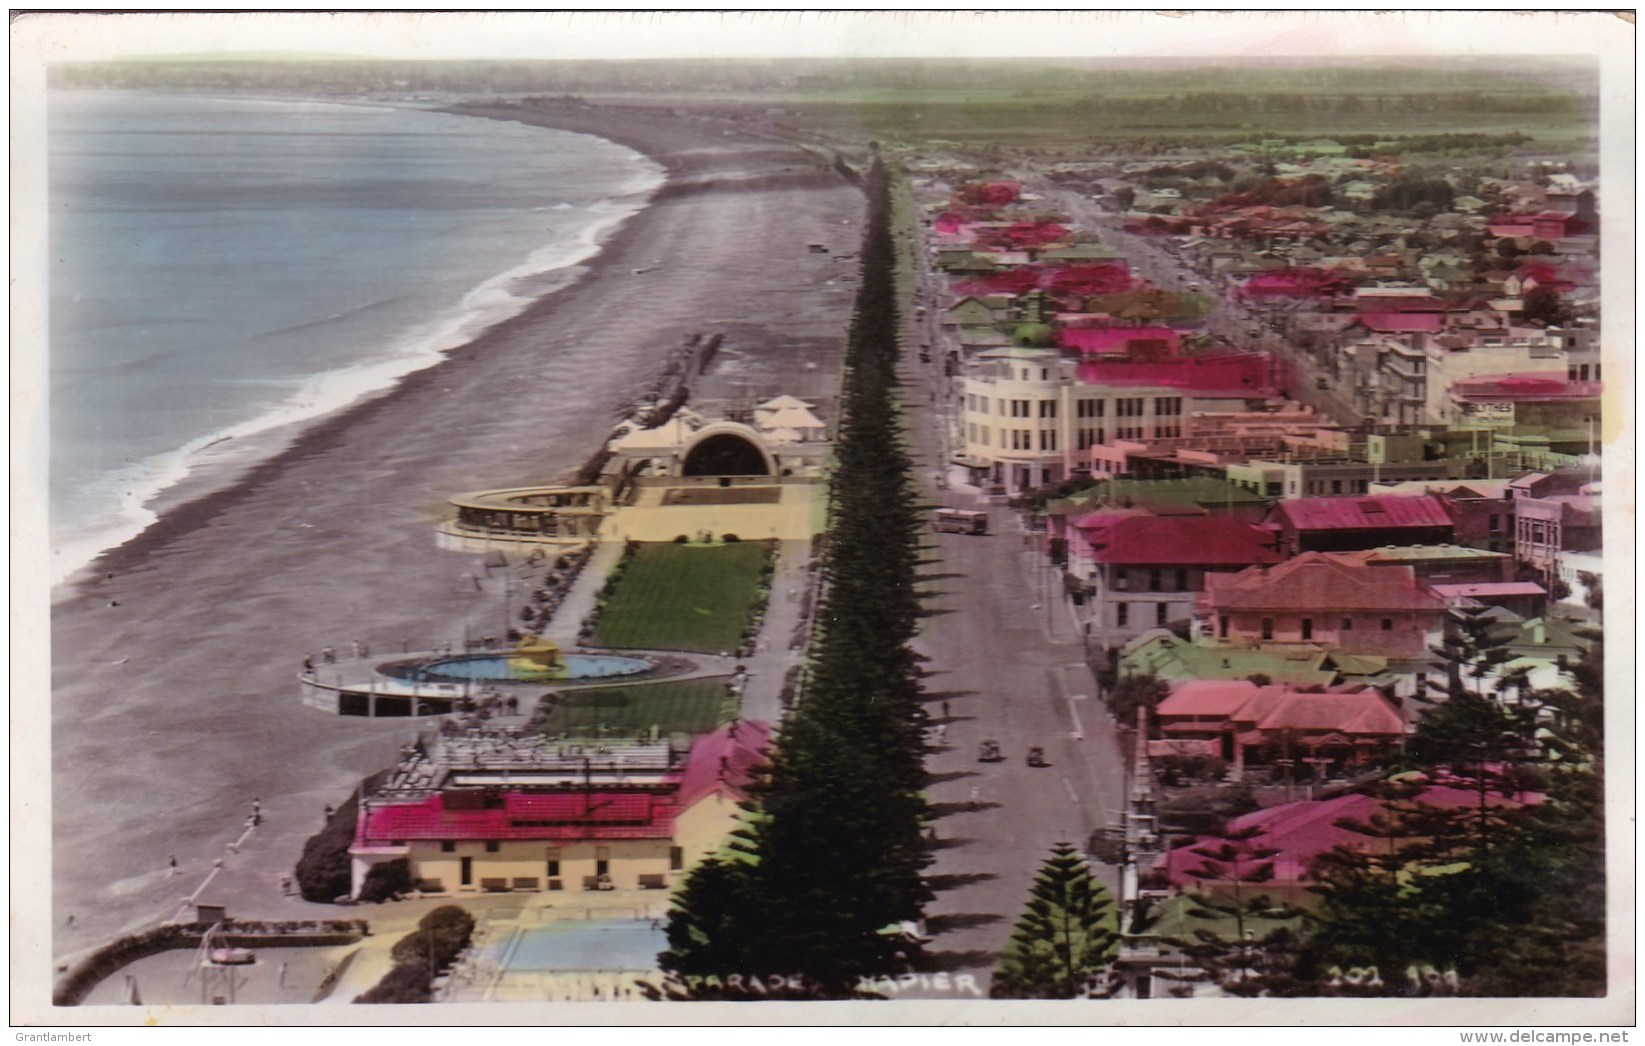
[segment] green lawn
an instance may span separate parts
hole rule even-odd
[[[650,737],[654,727],[659,738],[679,733],[699,735],[735,718],[739,704],[729,691],[726,679],[699,679],[619,687],[606,687],[560,692],[541,729],[552,736],[592,739]]]
[[[619,649],[663,649],[718,653],[737,649],[759,596],[760,572],[769,552],[765,543],[741,542],[710,546],[662,543],[642,544],[618,582],[597,622],[597,638],[601,646]]]

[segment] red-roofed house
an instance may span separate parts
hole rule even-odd
[[[1274,527],[1280,534],[1279,547],[1289,555],[1312,551],[1356,551],[1387,545],[1449,544],[1454,535],[1454,522],[1436,496],[1377,496],[1304,498],[1282,501],[1271,510],[1264,524]]]
[[[1476,809],[1482,797],[1468,782],[1429,785],[1414,796],[1394,800],[1358,793],[1319,800],[1303,800],[1263,809],[1232,819],[1226,826],[1227,836],[1203,836],[1159,855],[1154,865],[1155,874],[1173,887],[1201,892],[1217,890],[1217,883],[1191,874],[1204,866],[1204,858],[1192,851],[1213,846],[1255,828],[1257,833],[1240,843],[1249,852],[1275,850],[1272,877],[1262,888],[1295,903],[1308,900],[1309,871],[1317,857],[1338,847],[1361,851],[1388,847],[1391,841],[1344,825],[1368,825],[1376,821],[1387,822],[1419,807],[1438,811]],[[1498,810],[1511,810],[1541,802],[1541,794],[1520,792],[1505,796],[1495,790],[1486,792],[1485,802]]]
[[[1409,728],[1402,712],[1373,686],[1351,691],[1298,692],[1282,686],[1262,686],[1247,680],[1192,680],[1177,684],[1154,710],[1161,734],[1169,741],[1198,740],[1218,743],[1221,757],[1233,763],[1237,774],[1248,763],[1271,763],[1276,760],[1321,760],[1317,765],[1364,765],[1399,747]]]
[[[648,765],[642,750],[604,749],[586,764],[578,753],[551,755],[548,749],[528,747],[469,760],[469,766],[428,768],[416,787],[387,785],[361,803],[351,853],[355,895],[372,865],[399,858],[409,861],[411,878],[420,890],[439,893],[669,888],[680,874],[715,851],[731,828],[753,767],[760,763],[771,738],[767,724],[741,722],[698,738],[682,766]]]
[[[676,800],[680,810],[675,820],[674,843],[682,849],[685,870],[716,852],[736,821],[740,804],[748,798],[747,788],[755,768],[764,762],[771,743],[771,727],[768,723],[743,721],[697,738],[687,759]]]
[[[1482,422],[1486,424],[1579,428],[1601,415],[1602,382],[1572,380],[1566,371],[1538,371],[1461,378],[1450,383],[1448,420],[1455,419],[1461,423]]]
[[[1200,635],[1213,641],[1247,647],[1269,644],[1314,643],[1341,653],[1420,660],[1427,655],[1431,638],[1440,634],[1445,605],[1418,583],[1409,566],[1371,566],[1356,558],[1322,553],[1306,553],[1273,567],[1254,567],[1235,574],[1209,574],[1196,610]]]
[[[1407,333],[1416,332],[1434,334],[1444,329],[1444,314],[1431,312],[1363,312],[1358,315],[1357,322],[1369,330],[1379,333]]]
[[[1275,564],[1282,558],[1270,547],[1271,533],[1225,516],[1121,516],[1103,528],[1076,529],[1070,547],[1070,571],[1085,580],[1095,599],[1099,635],[1105,647],[1119,646],[1149,629],[1191,622],[1196,596],[1203,590],[1207,573],[1238,571],[1257,564]]]
[[[1058,330],[1055,343],[1062,348],[1076,351],[1085,357],[1108,356],[1159,359],[1176,357],[1180,353],[1181,345],[1180,333],[1168,327],[1087,327]]]

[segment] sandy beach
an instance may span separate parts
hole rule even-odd
[[[833,279],[846,268],[806,251],[812,240],[854,253],[862,224],[862,196],[827,167],[827,158],[724,123],[675,118],[661,111],[567,111],[495,114],[600,135],[645,152],[669,170],[670,180],[649,206],[618,229],[581,279],[388,390],[308,427],[288,448],[221,489],[202,493],[198,482],[141,537],[105,555],[71,591],[57,591],[51,613],[52,955],[66,956],[171,915],[181,890],[167,874],[167,860],[209,865],[239,833],[254,797],[319,825],[323,804],[341,802],[360,777],[390,762],[411,735],[410,723],[337,718],[299,704],[296,674],[305,654],[362,641],[378,652],[418,648],[488,614],[500,631],[502,608],[482,607],[462,576],[478,570],[478,557],[436,550],[432,526],[453,492],[559,479],[597,448],[623,406],[645,390],[664,357],[692,333],[726,332],[718,365],[756,372],[802,358],[834,371],[854,285]]]

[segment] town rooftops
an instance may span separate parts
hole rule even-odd
[[[1359,322],[1370,330],[1387,333],[1408,333],[1412,332],[1437,333],[1444,328],[1444,316],[1438,313],[1428,312],[1379,312],[1362,312],[1359,317]]]
[[[1320,497],[1285,500],[1273,507],[1270,521],[1287,523],[1296,530],[1353,530],[1360,529],[1449,527],[1453,522],[1439,499],[1432,496],[1381,496]]]
[[[1513,374],[1485,376],[1458,379],[1451,384],[1451,397],[1460,400],[1481,399],[1495,401],[1519,401],[1580,400],[1596,398],[1602,394],[1602,383],[1597,381],[1570,381],[1564,372],[1525,372]]]
[[[1123,508],[1139,507],[1144,508],[1157,504],[1185,504],[1214,509],[1219,506],[1249,506],[1267,503],[1273,500],[1243,487],[1212,476],[1200,476],[1155,480],[1125,479],[1103,480],[1091,487],[1070,495],[1066,501],[1095,508],[1099,505]]]
[[[1116,387],[1167,387],[1208,396],[1219,392],[1242,397],[1266,396],[1274,391],[1269,385],[1272,363],[1265,353],[1252,352],[1153,362],[1111,361],[1090,361],[1079,364],[1076,374],[1079,382],[1086,385]],[[1068,331],[1065,335],[1089,333],[1084,331]]]
[[[1377,494],[1404,496],[1443,493],[1454,499],[1502,499],[1509,496],[1510,479],[1476,479],[1417,480],[1391,484],[1372,485]]]
[[[1383,845],[1387,842],[1368,832],[1356,831],[1354,825],[1370,825],[1376,817],[1387,817],[1389,800],[1374,795],[1352,793],[1330,799],[1303,800],[1263,809],[1233,819],[1226,825],[1229,838],[1255,829],[1256,834],[1240,844],[1254,849],[1275,849],[1273,884],[1292,884],[1305,878],[1315,857],[1341,845],[1354,850]],[[1455,810],[1476,807],[1483,797],[1471,782],[1446,778],[1444,783],[1432,783],[1410,798],[1400,799],[1400,807],[1415,804],[1435,810]],[[1223,837],[1205,836],[1160,855],[1155,864],[1175,886],[1193,885],[1200,881],[1189,873],[1205,863],[1193,850],[1218,843]],[[1538,803],[1542,797],[1535,793],[1517,793],[1506,797],[1491,789],[1483,798],[1492,807],[1511,808]]]
[[[1209,647],[1188,642],[1165,629],[1151,629],[1124,645],[1121,656],[1127,672],[1153,675],[1169,683],[1190,680],[1243,680],[1253,675],[1264,675],[1279,684],[1297,687],[1324,687],[1336,682],[1337,673],[1326,666],[1327,654],[1318,648],[1277,650],[1237,647]]]
[[[1172,693],[1155,707],[1163,730],[1204,728],[1196,725],[1163,722],[1170,719],[1225,720],[1240,729],[1263,731],[1335,732],[1363,735],[1403,735],[1408,727],[1402,714],[1373,686],[1351,691],[1299,692],[1282,685],[1259,685],[1249,680],[1190,680],[1173,686]]]
[[[1270,533],[1224,516],[1136,516],[1117,520],[1096,539],[1104,542],[1093,554],[1098,562],[1113,565],[1136,564],[1238,566],[1280,562],[1281,555],[1269,546]]]
[[[1168,355],[1175,355],[1180,345],[1181,334],[1170,327],[1093,327],[1058,330],[1057,345],[1089,355],[1132,351],[1138,343],[1162,344]]]
[[[1377,564],[1465,560],[1484,561],[1498,561],[1509,558],[1508,554],[1451,544],[1388,546],[1345,554],[1355,556],[1368,563]]]
[[[1205,600],[1217,610],[1255,610],[1278,611],[1319,610],[1440,611],[1444,604],[1417,584],[1413,568],[1406,566],[1384,566],[1372,567],[1348,555],[1308,552],[1273,567],[1253,567],[1235,574],[1207,574]]]

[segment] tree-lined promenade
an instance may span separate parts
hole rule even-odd
[[[743,996],[730,979],[780,985],[779,994],[829,998],[853,997],[865,980],[903,971],[916,959],[914,942],[890,929],[919,918],[927,893],[920,871],[928,863],[922,709],[916,660],[911,647],[920,608],[915,586],[919,520],[895,389],[900,330],[887,172],[877,159],[864,180],[870,214],[861,257],[861,283],[848,339],[817,626],[802,699],[785,721],[770,762],[727,855],[700,866],[684,883],[670,919],[662,967],[680,978],[680,992],[698,998]]]

